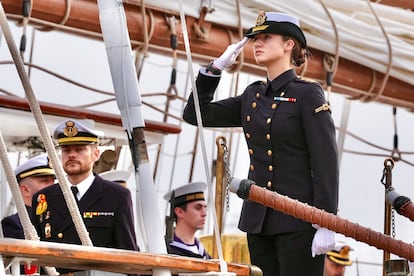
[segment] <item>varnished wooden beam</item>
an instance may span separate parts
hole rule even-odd
[[[189,272],[199,272],[220,271],[220,265],[218,260],[206,260],[195,258],[164,254],[153,254],[128,250],[67,244],[59,243],[12,239],[5,238],[0,240],[0,254],[4,257],[14,257],[31,258],[35,259],[33,263],[38,265],[73,269],[90,270],[98,270],[132,274],[137,273],[144,275],[152,275],[152,269],[168,269],[174,274]],[[228,263],[228,271],[233,272],[240,276],[258,276],[262,273],[257,267],[240,264]]]
[[[40,102],[39,104],[43,114],[74,118],[75,119],[91,119],[98,123],[108,124],[109,125],[122,126],[122,123],[120,115],[109,113],[96,111],[83,108],[72,107],[63,105]],[[166,134],[177,134],[181,132],[181,128],[176,125],[150,120],[145,120],[145,126],[144,130]],[[26,111],[30,111],[30,107],[28,101],[25,99],[17,97],[0,95],[0,106],[12,109],[16,109]]]

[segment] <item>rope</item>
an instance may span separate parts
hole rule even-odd
[[[58,25],[65,25],[69,17],[71,9],[72,1],[73,0],[65,0],[65,11],[63,16],[59,23],[56,24]],[[48,27],[38,28],[38,30],[47,32],[55,30],[55,28],[51,26],[52,27]],[[31,2],[32,3],[33,1],[34,0],[30,0]],[[30,5],[32,8],[32,4]]]
[[[335,128],[341,132],[343,132],[352,137],[368,145],[383,151],[389,152],[389,154],[381,154],[365,152],[352,150],[343,149],[343,153],[344,152],[352,154],[369,156],[384,157],[393,157],[394,153],[394,149],[388,149],[374,144],[369,142],[368,141],[361,138],[347,130],[339,127]],[[414,154],[414,152],[404,152],[398,151],[399,155],[398,160],[411,166],[414,166],[414,163],[411,162],[402,158],[401,159],[401,154],[410,155]]]
[[[176,52],[178,45],[177,37],[176,32],[176,24],[177,20],[174,16],[166,17],[166,21],[169,27],[170,31],[170,44],[172,51],[172,67],[171,71],[170,84],[166,91],[167,98],[166,101],[164,114],[163,119],[164,123],[168,121],[168,118],[171,100],[175,99],[175,97],[178,93],[176,85],[177,63],[177,52]],[[157,153],[155,159],[153,174],[153,178],[155,179],[158,172],[158,168],[161,157],[161,149],[162,145],[159,143]]]
[[[324,67],[327,72],[327,76],[326,79],[328,95],[327,98],[328,104],[329,102],[332,85],[333,79],[337,71],[338,64],[339,58],[339,34],[334,20],[329,10],[326,6],[324,0],[320,0],[320,2],[328,17],[331,22],[334,31],[335,37],[335,53],[334,57],[328,56],[326,54],[323,60]]]
[[[227,69],[227,71],[231,73],[238,72],[240,71],[244,63],[244,51],[241,51],[236,61],[231,68]],[[243,30],[241,17],[241,13],[239,0],[236,0],[236,7],[238,23],[238,26],[239,40],[243,38],[244,34],[243,35]],[[231,43],[233,41],[232,38],[232,34],[230,30],[228,30],[229,35]]]
[[[206,149],[203,131],[203,127],[202,123],[201,112],[199,106],[199,101],[197,88],[196,86],[194,74],[192,66],[192,60],[189,41],[186,20],[183,8],[183,0],[180,0],[180,20],[181,18],[183,36],[186,52],[189,72],[192,82],[193,97],[194,97],[198,129],[200,134],[199,136],[201,144],[201,148],[203,153],[203,158],[206,176],[206,180],[207,178],[210,183],[210,174],[207,161]],[[212,210],[214,225],[215,239],[216,237],[220,266],[222,272],[227,272],[227,265],[224,259],[221,244],[220,232],[218,228],[216,212],[212,206],[214,206],[214,203],[212,197],[208,197],[208,203],[209,209]],[[208,191],[211,196],[213,193],[211,183],[208,187]]]
[[[22,14],[23,18],[22,23],[23,28],[22,29],[22,34],[20,42],[20,53],[23,60],[23,55],[25,51],[26,47],[26,35],[28,22],[31,9],[31,4],[30,0],[23,0]]]
[[[30,220],[29,215],[26,210],[24,202],[20,192],[19,185],[14,174],[10,163],[7,157],[6,145],[3,138],[2,132],[0,130],[0,159],[3,166],[7,181],[9,183],[9,187],[15,202],[19,217],[23,228],[25,239],[30,240],[38,241],[39,237],[35,229]],[[53,267],[47,267],[46,265],[45,269],[48,275],[57,275],[57,270]],[[0,3],[1,10],[2,9],[1,2]]]
[[[85,89],[90,90],[90,91],[109,96],[114,96],[114,92],[108,91],[106,91],[89,86],[83,84],[75,81],[71,79],[57,73],[35,64],[27,62],[24,62],[23,64],[39,70],[50,75],[79,87]],[[14,61],[0,61],[0,65],[10,65],[14,64]]]
[[[202,6],[200,10],[200,14],[198,22],[194,22],[192,25],[192,29],[193,29],[198,40],[199,39],[205,41],[206,41],[209,35],[209,31],[203,28],[204,22],[205,17],[207,13],[211,12],[215,9],[211,9],[205,6]]]
[[[0,131],[0,154],[1,162],[3,166],[7,181],[9,183],[9,187],[13,197],[24,231],[25,238],[31,240],[40,240],[35,229],[31,222],[28,214],[22,197],[20,192],[19,185],[14,174],[13,175],[13,170],[11,165],[7,157],[7,149],[1,130]]]
[[[137,78],[139,81],[143,67],[144,61],[148,56],[148,52],[149,42],[152,37],[154,30],[154,19],[151,9],[149,12],[149,16],[150,26],[149,30],[148,27],[146,19],[146,13],[145,0],[141,0],[141,11],[143,23],[143,27],[145,31],[144,34],[143,42],[144,42],[141,46],[136,48],[135,62],[134,62],[137,74]]]
[[[84,224],[77,207],[75,200],[64,176],[63,170],[49,132],[46,125],[39,105],[37,101],[32,88],[25,71],[23,62],[14,43],[13,37],[10,29],[8,25],[6,16],[3,8],[0,2],[0,21],[2,29],[12,57],[16,67],[32,112],[48,154],[54,168],[61,188],[77,231],[81,240],[83,245],[92,245],[88,235]]]
[[[391,156],[395,161],[399,161],[401,158],[401,153],[398,148],[398,136],[397,125],[397,121],[396,117],[397,109],[396,107],[393,107],[393,122],[394,128],[393,147],[395,148],[393,148]]]
[[[387,67],[381,86],[379,90],[376,94],[375,96],[369,95],[365,97],[361,98],[361,100],[368,102],[377,100],[382,94],[385,89],[390,73],[392,66],[392,59],[393,55],[392,46],[389,38],[388,35],[379,19],[377,14],[373,8],[371,3],[370,0],[366,0],[368,6],[376,20],[381,29],[386,41],[388,50],[388,63]]]

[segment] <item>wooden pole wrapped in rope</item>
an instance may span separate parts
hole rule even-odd
[[[394,254],[414,262],[414,246],[399,240],[397,240],[383,234],[344,219],[320,209],[282,195],[259,186],[253,181],[245,179],[243,180],[233,178],[231,182],[230,190],[235,193],[241,198],[253,201],[295,217],[331,230],[367,244],[375,247],[379,249],[386,250]]]

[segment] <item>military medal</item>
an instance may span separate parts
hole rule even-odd
[[[51,238],[51,227],[50,223],[46,223],[45,226],[44,230],[45,238]]]
[[[274,100],[279,101],[292,102],[296,102],[297,100],[296,98],[284,97],[274,97]]]

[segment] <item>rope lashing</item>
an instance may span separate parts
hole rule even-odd
[[[197,38],[201,40],[207,40],[209,33],[203,26],[204,26],[204,21],[207,14],[207,13],[211,13],[214,12],[215,9],[211,7],[211,0],[209,5],[205,5],[203,2],[201,9],[200,7],[200,14],[198,22],[195,21],[192,25],[192,29],[193,29],[195,33]]]
[[[393,145],[393,149],[391,155],[391,156],[395,162],[401,160],[401,153],[398,147],[398,139],[397,124],[396,117],[397,109],[394,105],[393,110],[393,116],[394,130]]]
[[[22,11],[23,20],[22,21],[22,26],[23,26],[21,39],[19,48],[21,57],[23,58],[23,55],[26,49],[27,36],[26,38],[27,25],[29,20],[29,18],[31,6],[30,0],[23,0]]]
[[[170,46],[172,50],[172,54],[173,60],[172,69],[171,73],[170,84],[166,92],[168,97],[172,97],[172,91],[174,94],[174,96],[178,95],[177,86],[176,88],[177,61],[177,53],[178,43],[176,31],[176,26],[175,26],[177,21],[175,17],[171,16],[166,18],[168,26],[169,26],[170,30]]]

